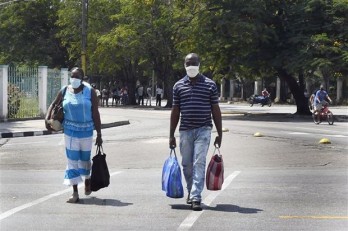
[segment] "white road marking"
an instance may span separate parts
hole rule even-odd
[[[287,132],[288,134],[293,135],[319,135],[317,134],[311,133],[299,132]],[[347,138],[348,136],[344,135],[335,135],[325,134],[321,134],[321,136],[333,137],[340,138]]]
[[[151,144],[160,143],[167,143],[169,142],[169,138],[152,138],[154,139],[150,139],[143,142],[146,143]]]
[[[61,195],[66,193],[71,192],[71,187],[68,187],[70,188],[51,194],[48,195],[33,201],[17,207],[9,210],[5,212],[0,214],[0,221],[10,216],[27,208],[34,206],[50,199]],[[122,173],[121,171],[117,171],[110,174],[110,176],[116,175]],[[80,188],[84,186],[82,183],[79,187]]]
[[[310,135],[310,133],[298,132],[291,132],[288,134],[295,135]]]
[[[327,135],[327,136],[339,138],[347,138],[348,136],[342,135]]]
[[[207,206],[209,206],[218,195],[225,189],[229,186],[233,179],[239,175],[241,171],[235,171],[227,177],[224,181],[222,188],[220,191],[213,191],[203,200],[203,204]],[[204,211],[204,210],[200,211],[194,211],[189,214],[186,218],[180,225],[177,230],[189,230],[193,225],[197,219],[201,216]]]
[[[23,143],[25,142],[21,143],[6,143],[6,146],[12,146],[25,145],[40,144],[45,143],[45,141],[40,141],[36,142],[27,142]]]

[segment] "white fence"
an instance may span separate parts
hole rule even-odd
[[[60,70],[54,70],[50,69],[46,66],[40,66],[36,68],[31,68],[32,71],[28,71],[30,77],[22,74],[19,78],[15,76],[13,81],[12,75],[16,75],[17,71],[12,71],[12,68],[7,65],[0,65],[0,120],[5,121],[9,119],[16,118],[27,119],[35,117],[44,117],[47,111],[48,106],[60,88],[68,83],[68,77],[69,73],[67,68],[63,68]],[[34,102],[33,106],[37,111],[36,115],[26,113],[22,113],[20,117],[13,116],[20,113],[16,112],[26,105],[29,98],[31,98]],[[36,83],[34,87],[30,87],[31,93],[26,86],[25,90],[23,87],[26,78],[37,78],[37,81],[30,81]],[[13,89],[17,89],[18,94],[16,94],[18,103],[18,105],[15,112],[13,112],[13,100],[10,98],[13,97],[13,92],[8,92]]]

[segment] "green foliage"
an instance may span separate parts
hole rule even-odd
[[[164,82],[168,95],[174,81],[184,75],[183,60],[187,53],[196,52],[201,56],[201,71],[219,81],[223,78],[236,78],[240,80],[264,78],[266,76],[281,76],[296,89],[297,76],[301,73],[313,73],[320,72],[322,77],[327,79],[338,73],[348,76],[348,7],[347,0],[294,0],[290,1],[276,0],[232,0],[180,0],[174,1],[152,0],[88,0],[88,31],[87,44],[88,72],[92,75],[111,76],[132,85],[139,79],[146,81],[154,69],[159,82]],[[71,0],[38,0],[34,1],[12,3],[0,10],[0,62],[8,64],[14,62],[38,64],[52,66],[68,66],[79,65],[81,52],[81,1]]]
[[[65,50],[60,41],[55,38],[57,31],[55,24],[57,17],[56,12],[61,1],[57,0],[37,0],[35,1],[19,1],[0,6],[0,51],[0,62],[7,64],[13,63],[35,65],[47,65],[51,67],[59,67],[66,66],[65,58],[66,54]]]
[[[7,90],[8,92],[8,117],[10,118],[14,118],[17,114],[20,108],[21,104],[21,98],[23,98],[23,94],[17,86],[13,84],[8,84]]]

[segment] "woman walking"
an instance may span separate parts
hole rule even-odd
[[[95,129],[97,133],[96,145],[102,145],[101,124],[100,115],[98,109],[98,98],[95,91],[91,87],[91,86],[83,82],[84,73],[82,69],[75,67],[71,71],[70,85],[67,86],[64,96],[63,95],[65,88],[61,89],[53,102],[49,108],[46,117],[46,128],[51,131],[52,129],[48,121],[51,116],[53,105],[57,104],[63,96],[64,119],[63,123],[67,162],[67,167],[65,173],[64,184],[73,187],[73,195],[66,201],[69,203],[75,203],[79,201],[78,184],[82,182],[84,177],[85,181],[85,195],[90,195],[91,193],[90,183],[91,163],[91,151],[93,143],[93,130]]]

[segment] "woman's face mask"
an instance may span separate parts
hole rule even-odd
[[[193,78],[197,76],[199,72],[199,66],[187,66],[187,67],[185,66],[186,71],[187,75],[191,78]]]
[[[70,83],[72,87],[72,88],[77,89],[79,87],[80,87],[82,81],[80,80],[82,79],[76,78],[71,77],[70,79]]]

